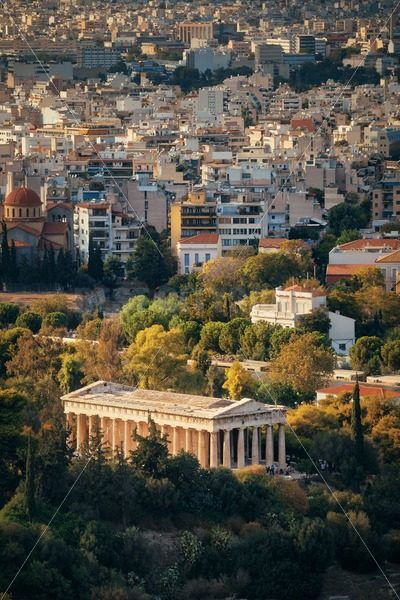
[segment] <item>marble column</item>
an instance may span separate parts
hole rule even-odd
[[[123,442],[124,456],[125,458],[129,458],[129,432],[130,430],[129,423],[126,419],[124,422],[124,431]]]
[[[74,413],[70,412],[71,413],[67,413],[66,418],[66,425],[67,429],[71,430],[71,435],[74,422]]]
[[[278,451],[278,460],[279,468],[284,469],[286,468],[286,456],[285,433],[285,428],[284,424],[279,424],[279,429],[278,438],[279,442]]]
[[[223,466],[229,468],[231,468],[231,450],[230,437],[231,433],[230,430],[224,430],[223,447]]]
[[[137,427],[137,423],[134,421],[129,421],[129,451],[133,451],[137,448],[137,444],[136,440],[133,439],[133,435]]]
[[[94,415],[89,415],[88,419],[89,439],[94,436],[96,427],[96,416]]]
[[[258,427],[254,426],[252,432],[252,465],[259,464],[259,431]]]
[[[244,434],[244,428],[240,427],[238,430],[237,452],[237,468],[241,468],[245,466],[245,455]]]
[[[199,431],[199,460],[200,464],[203,468],[207,468],[208,466],[208,451],[209,439],[208,435],[209,435],[207,431]]]
[[[192,433],[191,429],[187,428],[185,430],[185,444],[184,448],[185,452],[190,453],[192,453],[192,446],[191,441],[192,437],[191,433]]]
[[[139,422],[138,425],[138,434],[143,437],[145,437],[147,434],[147,430],[146,423],[144,422]]]
[[[82,445],[86,442],[87,434],[87,426],[86,419],[87,419],[86,415],[82,414],[78,415],[77,416],[77,431],[76,440],[77,444],[76,449],[79,450]]]
[[[117,429],[118,425],[116,419],[111,419],[111,447],[112,455],[114,455],[117,444]]]
[[[177,427],[173,427],[172,430],[172,455],[174,456],[178,454],[179,436],[179,432]]]
[[[273,464],[274,460],[273,439],[273,429],[272,425],[267,425],[266,428],[266,464],[267,466],[271,466]]]
[[[211,433],[210,434],[210,468],[217,468],[218,466],[218,446],[219,432],[213,432]]]

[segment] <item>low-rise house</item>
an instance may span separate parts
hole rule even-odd
[[[177,244],[178,268],[178,272],[183,275],[191,273],[194,269],[200,267],[205,263],[212,259],[218,258],[222,255],[221,246],[221,242],[219,234],[215,233],[202,233],[188,238],[182,238]]]
[[[251,314],[251,320],[253,324],[260,321],[265,321],[272,324],[276,324],[286,328],[294,328],[299,326],[300,317],[311,313],[317,309],[326,307],[326,293],[320,290],[303,287],[299,285],[294,285],[285,289],[279,288],[276,289],[276,304],[257,304],[252,307]],[[335,312],[327,311],[330,321],[329,338],[336,353],[343,354],[348,354],[349,349],[355,343],[355,320]]]

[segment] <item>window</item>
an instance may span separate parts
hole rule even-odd
[[[205,256],[205,262],[208,262],[209,261],[211,257],[210,253],[206,253]]]
[[[27,208],[26,211],[26,216],[29,217],[30,215],[29,208]]]
[[[346,344],[344,343],[339,343],[339,351],[345,352],[346,350]]]
[[[195,253],[195,261],[194,261],[196,265],[199,264],[199,254],[197,253]]]
[[[185,267],[189,267],[189,262],[190,258],[189,257],[189,253],[185,253],[184,256],[184,265]]]
[[[122,243],[118,242],[116,244],[116,250],[119,251],[121,250],[121,244]]]
[[[15,217],[15,210],[13,207],[12,212],[12,217]]]

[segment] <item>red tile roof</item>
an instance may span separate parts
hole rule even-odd
[[[357,250],[361,250],[367,248],[373,248],[378,249],[380,248],[387,251],[395,250],[400,248],[400,240],[396,239],[384,239],[366,239],[356,240],[337,246],[342,250],[346,251]]]
[[[218,243],[219,238],[219,234],[215,233],[202,233],[196,235],[179,240],[179,244],[188,244],[188,245],[192,244],[196,245],[200,244],[209,245],[214,245]]]
[[[280,249],[282,245],[288,241],[288,239],[286,238],[275,238],[269,237],[271,238],[264,238],[260,239],[259,244],[259,248],[267,248]]]
[[[68,226],[66,222],[45,222],[43,228],[42,233],[44,236],[51,235],[62,235],[68,230]]]
[[[109,203],[103,202],[102,203],[98,202],[79,202],[76,207],[91,209],[89,208],[98,209],[108,209],[110,205]]]
[[[66,210],[70,210],[72,213],[74,206],[70,203],[61,201],[61,202],[48,201],[46,205],[46,209],[48,213],[49,212],[56,208],[63,208]]]
[[[328,264],[326,274],[328,276],[338,276],[349,277],[357,274],[361,271],[371,266],[370,265],[358,264]]]
[[[7,227],[8,231],[11,231],[15,229],[20,229],[25,232],[35,236],[35,237],[39,237],[41,235],[41,231],[28,226],[27,224],[20,222],[17,222],[13,223],[7,223]]]
[[[315,126],[312,120],[313,119],[297,118],[293,118],[291,121],[291,127],[294,129],[305,129],[311,132],[315,131]]]
[[[400,390],[398,391],[391,390],[381,386],[369,386],[361,383],[359,384],[360,390],[360,397],[369,397],[378,396],[382,398],[395,398],[400,397]],[[346,393],[352,393],[354,388],[354,383],[341,383],[343,384],[335,385],[331,386],[317,390],[317,394],[318,393],[337,396],[335,395]]]
[[[375,262],[378,263],[399,263],[400,261],[400,250],[395,250],[395,251],[388,255],[377,258]]]
[[[5,199],[4,203],[6,206],[29,207],[41,207],[41,202],[40,198],[37,193],[33,190],[25,187],[20,187],[13,190],[9,193]]]

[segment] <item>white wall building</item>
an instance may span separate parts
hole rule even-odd
[[[222,253],[220,236],[216,233],[203,233],[187,238],[181,239],[177,244],[178,267],[178,271],[181,275],[190,273],[197,267],[199,267],[210,260],[220,257]]]
[[[276,304],[257,304],[252,307],[251,316],[252,323],[263,321],[273,324],[279,325],[286,328],[294,328],[298,325],[299,319],[302,315],[309,314],[315,310],[326,306],[326,297],[324,293],[318,290],[305,288],[299,285],[294,285],[285,289],[279,288],[276,289]],[[341,354],[348,354],[349,349],[355,342],[355,320],[336,313],[328,312],[330,323],[329,338],[336,353]]]

